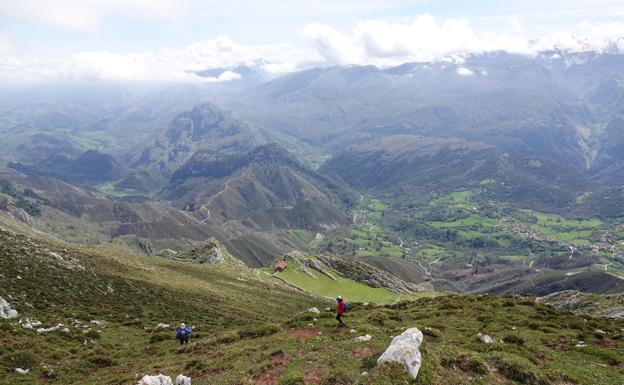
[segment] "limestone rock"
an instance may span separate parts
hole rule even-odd
[[[356,341],[359,342],[366,342],[371,340],[372,338],[373,337],[368,334],[364,335],[366,336],[362,336],[356,337]]]
[[[480,333],[478,333],[477,336],[478,339],[482,342],[486,344],[493,344],[494,342],[494,340],[488,335]]]
[[[320,314],[320,310],[316,307],[312,307],[306,310],[310,313],[316,314]]]
[[[221,243],[215,238],[209,238],[203,245],[178,255],[175,259],[190,260],[194,263],[203,264],[215,265],[227,263],[230,263],[235,265],[244,266],[244,263],[231,255]]]
[[[157,374],[159,375],[153,376],[146,375],[142,377],[138,384],[139,385],[173,385],[173,384],[170,377],[162,374]]]
[[[11,305],[4,299],[0,296],[0,319],[4,319],[17,318],[18,316],[18,312],[14,309],[12,309]]]
[[[180,375],[176,377],[176,385],[191,385],[191,378],[185,376],[181,374]]]
[[[162,249],[164,250],[160,250],[157,255],[161,257],[172,259],[175,259],[176,255],[177,257],[178,252],[175,251],[170,249]]]
[[[417,328],[410,328],[398,336],[394,337],[390,345],[377,361],[378,366],[379,365],[385,362],[397,362],[402,364],[412,379],[416,378],[420,369],[422,360],[421,354],[419,348],[423,340],[423,333]]]

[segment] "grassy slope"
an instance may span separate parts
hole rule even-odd
[[[375,360],[387,346],[391,338],[406,327],[418,327],[426,333],[422,351],[424,364],[416,384],[605,384],[621,384],[624,379],[624,354],[623,321],[592,319],[556,311],[523,298],[445,296],[419,299],[411,303],[362,307],[356,301],[360,288],[349,294],[352,308],[345,321],[356,333],[336,329],[331,311],[315,316],[304,311],[308,306],[327,307],[330,302],[289,289],[261,271],[192,265],[159,258],[124,256],[71,249],[0,232],[0,268],[3,283],[0,294],[14,304],[23,317],[37,318],[47,326],[61,322],[70,329],[70,334],[57,331],[44,335],[20,328],[14,320],[0,322],[0,384],[135,384],[141,375],[161,372],[174,376],[182,372],[192,377],[194,385],[223,384],[410,384],[401,367],[390,365],[375,367]],[[196,325],[193,341],[187,348],[179,349],[173,339],[173,330],[155,329],[157,322],[176,324],[181,321]],[[485,346],[474,338],[479,331],[489,334],[497,341],[504,339],[508,342]],[[353,337],[369,333],[373,338],[369,343],[356,343]],[[27,376],[13,373],[15,366],[32,368]],[[72,258],[84,268],[65,268]],[[377,292],[363,293],[370,301],[381,291]],[[579,340],[585,341],[588,347],[574,348]],[[106,321],[103,325],[90,324],[93,319]]]
[[[333,298],[339,294],[350,301],[369,302],[381,304],[392,303],[401,300],[412,298],[411,296],[398,294],[384,288],[375,288],[341,277],[335,273],[336,281],[322,274],[315,272],[315,278],[301,271],[290,268],[274,275],[298,288],[324,297]]]
[[[150,353],[150,330],[160,322],[174,325],[183,321],[195,325],[200,333],[211,333],[248,325],[261,325],[279,320],[281,316],[273,310],[275,306],[290,314],[320,301],[272,280],[270,276],[252,270],[226,267],[209,267],[176,262],[159,258],[108,255],[81,250],[68,249],[0,231],[0,269],[2,280],[0,295],[10,301],[20,312],[20,316],[39,319],[45,327],[62,323],[72,330],[67,334],[53,333],[47,336],[24,330],[11,321],[1,323],[0,373],[8,372],[8,378],[0,380],[2,384],[35,383],[49,370],[54,370],[58,383],[77,383],[77,378],[85,377],[82,383],[93,383],[104,374],[111,380],[100,383],[120,383],[161,362],[163,358]],[[114,361],[120,365],[113,370],[89,364],[89,358],[95,356]],[[32,375],[21,377],[12,373],[14,368],[24,364],[22,355],[33,370]],[[104,326],[91,325],[92,334],[83,334],[83,326],[94,319],[106,321]],[[82,267],[68,268],[67,263],[74,260]],[[71,324],[77,319],[81,324]]]

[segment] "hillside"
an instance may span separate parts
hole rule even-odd
[[[621,320],[591,319],[555,310],[524,297],[444,296],[382,306],[353,303],[346,319],[349,329],[336,329],[332,313],[325,312],[315,315],[306,311],[311,305],[323,309],[331,303],[290,288],[262,272],[224,265],[208,266],[153,257],[142,257],[77,249],[26,238],[3,230],[0,235],[3,246],[0,261],[3,283],[0,293],[19,313],[19,318],[0,320],[0,356],[1,384],[73,383],[90,384],[114,383],[133,384],[144,374],[164,373],[174,377],[181,373],[191,377],[195,385],[230,384],[234,381],[257,384],[299,383],[316,384],[390,384],[409,383],[439,385],[475,383],[492,384],[619,384],[624,377],[621,330],[624,326]],[[426,336],[421,347],[423,365],[415,382],[410,382],[402,367],[388,364],[377,367],[376,359],[388,345],[392,336],[406,327],[419,327]],[[173,337],[173,329],[180,322],[194,325],[191,344],[179,348]],[[486,333],[494,337],[494,344],[485,344],[477,340],[476,333]],[[373,336],[369,342],[356,342],[355,337],[366,334]],[[28,330],[25,325],[36,321],[42,324]],[[14,372],[17,367],[30,370],[25,374]]]
[[[235,219],[241,221],[243,225],[260,230],[275,228],[296,228],[312,230],[333,228],[346,223],[347,219],[340,206],[347,206],[352,194],[349,189],[339,182],[318,174],[306,166],[276,143],[257,147],[248,152],[229,156],[216,156],[205,152],[198,152],[171,176],[170,184],[164,194],[164,198],[172,201],[175,205],[188,211],[202,213],[211,224]]]
[[[484,143],[466,141],[454,138],[440,138],[402,135],[391,136],[339,152],[322,166],[321,172],[337,174],[352,187],[377,194],[393,194],[406,200],[415,195],[421,195],[430,192],[449,192],[462,189],[482,188],[484,196],[513,205],[538,209],[551,209],[567,207],[575,202],[576,196],[592,188],[591,184],[582,174],[560,164],[540,158],[518,157],[512,156]]]

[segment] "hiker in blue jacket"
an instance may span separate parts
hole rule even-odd
[[[180,344],[180,345],[187,344],[188,344],[192,332],[192,328],[188,327],[183,323],[182,323],[176,332],[176,340],[178,340]]]

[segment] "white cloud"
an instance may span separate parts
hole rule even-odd
[[[326,61],[339,64],[371,64],[381,66],[390,66],[412,61],[425,61],[438,60],[447,56],[496,51],[504,51],[523,54],[533,54],[542,50],[557,49],[580,51],[590,49],[604,49],[612,41],[624,35],[624,20],[600,23],[585,21],[577,24],[568,30],[548,34],[537,39],[527,33],[518,19],[511,19],[507,30],[487,32],[477,32],[466,18],[440,21],[430,15],[420,15],[410,22],[404,23],[393,23],[377,20],[364,21],[357,24],[348,34],[327,25],[311,24],[304,28],[303,33]]]
[[[464,67],[457,67],[456,72],[458,75],[463,76],[470,76],[474,75],[474,71],[468,68]]]
[[[144,52],[120,54],[103,51],[82,52],[65,59],[48,60],[24,59],[0,55],[0,82],[11,82],[20,81],[33,82],[66,80],[79,81],[185,81],[224,82],[239,79],[241,75],[231,71],[225,71],[218,77],[199,77],[194,72],[214,68],[229,68],[241,64],[251,66],[257,65],[268,72],[276,74],[297,70],[312,58],[288,44],[246,45],[239,44],[224,35],[215,39],[200,42],[178,49],[164,49],[154,52]]]

